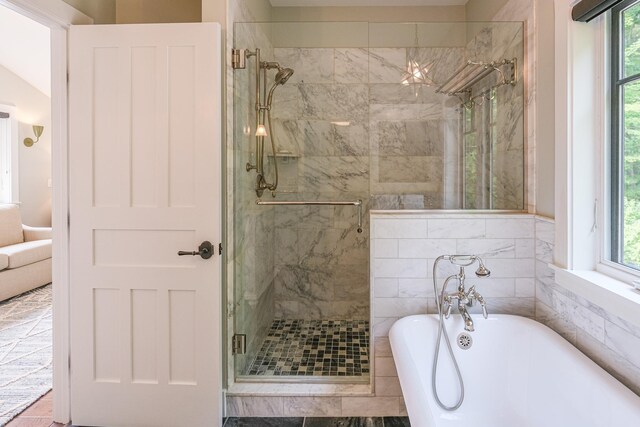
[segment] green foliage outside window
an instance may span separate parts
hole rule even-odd
[[[625,85],[624,90],[624,136],[623,140],[624,208],[624,218],[623,263],[640,266],[640,82],[636,81]],[[640,4],[636,4],[623,13],[624,27],[623,40],[624,58],[624,77],[633,76],[640,73]]]

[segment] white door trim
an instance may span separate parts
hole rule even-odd
[[[53,405],[53,415],[54,421],[66,424],[70,421],[69,344],[70,331],[69,313],[69,247],[68,208],[69,204],[68,183],[68,148],[67,129],[68,125],[67,96],[67,30],[71,24],[94,24],[92,19],[60,0],[0,0],[0,5],[7,7],[50,28],[51,38],[52,74],[51,78],[52,120],[52,179],[53,183],[52,206],[53,248],[53,280],[55,284],[53,291],[53,384],[55,391]]]

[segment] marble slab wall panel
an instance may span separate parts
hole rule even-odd
[[[525,170],[524,95],[524,76],[522,64],[524,64],[523,23],[485,23],[467,45],[466,56],[472,60],[486,62],[516,59],[517,81],[515,85],[508,85],[497,88],[494,97],[489,99],[479,99],[473,107],[464,110],[465,117],[470,117],[465,122],[465,140],[468,144],[465,159],[467,166],[465,170],[467,186],[467,203],[465,207],[490,209],[525,210]],[[472,94],[476,95],[488,90],[503,80],[498,73],[494,73],[481,81],[472,88]],[[504,72],[510,71],[510,67],[501,67]],[[491,156],[484,155],[490,149]],[[476,164],[469,169],[469,164]]]
[[[536,319],[553,329],[633,391],[640,396],[640,329],[619,318],[613,313],[609,312],[579,296],[555,284],[554,273],[547,264],[553,262],[555,226],[553,220],[537,217],[536,225]]]
[[[278,150],[293,153],[286,166],[279,160],[281,169],[288,168],[290,173],[283,181],[284,191],[277,196],[279,200],[348,201],[361,199],[364,203],[363,219],[367,217],[370,179],[368,104],[369,91],[367,83],[368,53],[366,49],[339,49],[275,48],[274,57],[282,66],[293,68],[296,72],[285,86],[278,88],[274,96],[272,115]],[[363,224],[364,233],[357,233],[357,209],[351,206],[339,207],[306,206],[302,207],[282,206],[275,210],[275,316],[281,318],[310,319],[369,319],[368,255],[369,251],[368,220]]]
[[[464,63],[464,48],[371,48],[369,60],[369,89],[371,160],[371,190],[376,209],[387,208],[437,209],[444,207],[445,171],[445,143],[452,127],[457,132],[457,115],[451,113],[451,102],[447,97],[435,92],[435,87],[417,87],[405,86],[399,83],[406,67],[407,57],[415,58],[422,64],[430,64],[432,71],[431,78],[437,83],[446,81]]]
[[[523,79],[524,87],[523,96],[524,102],[525,138],[525,157],[526,173],[524,177],[524,183],[526,191],[527,210],[532,213],[536,211],[536,202],[535,198],[536,190],[535,182],[536,164],[535,152],[537,119],[536,114],[537,85],[536,72],[538,48],[536,41],[537,24],[535,14],[535,2],[530,0],[509,0],[502,9],[498,11],[492,20],[498,23],[502,21],[519,21],[523,23],[524,47],[524,58],[521,64],[522,73],[526,76],[526,80]],[[516,42],[512,38],[507,27],[500,27],[495,32],[498,45],[505,46],[514,46]],[[500,53],[499,49],[496,53]]]
[[[396,396],[386,396],[350,396],[346,397],[328,396],[227,396],[227,416],[234,417],[285,417],[290,416],[337,417],[382,417],[407,416],[406,408],[403,399]]]

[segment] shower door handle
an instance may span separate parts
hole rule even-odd
[[[208,241],[205,241],[200,244],[198,251],[179,251],[178,256],[199,256],[204,259],[208,259],[212,257],[215,252],[212,243]]]

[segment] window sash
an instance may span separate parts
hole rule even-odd
[[[624,93],[625,87],[640,80],[640,73],[624,77],[624,66],[623,13],[631,7],[639,3],[639,0],[625,0],[611,9],[611,87],[611,115],[610,158],[609,162],[610,170],[610,208],[609,212],[610,218],[610,238],[609,259],[613,262],[638,271],[638,266],[626,264],[624,260],[624,241],[623,237],[624,223],[624,135]]]

